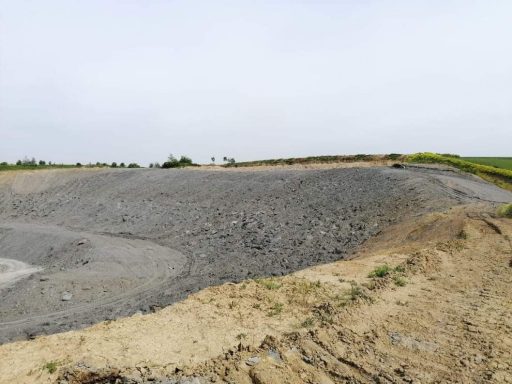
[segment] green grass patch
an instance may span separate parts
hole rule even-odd
[[[280,288],[281,288],[282,285],[279,282],[272,278],[267,278],[269,279],[255,279],[255,282],[261,285],[267,289],[272,290],[276,290]]]
[[[391,269],[389,265],[385,264],[375,268],[368,276],[368,277],[373,278],[377,277],[378,278],[382,278],[386,276],[390,273]]]
[[[43,366],[43,370],[46,370],[48,373],[52,374],[56,372],[57,371],[58,363],[55,361],[50,361],[52,362],[48,362]]]
[[[512,157],[462,157],[461,159],[474,163],[484,165],[491,166],[504,169],[512,170]]]
[[[269,310],[267,314],[271,317],[281,314],[284,308],[284,304],[280,303],[275,303]]]
[[[315,323],[315,319],[312,317],[308,317],[301,323],[301,327],[305,328],[309,328],[313,327]]]
[[[512,218],[512,203],[501,206],[498,210],[498,215],[502,217]]]
[[[474,163],[460,158],[427,152],[423,153],[419,153],[406,156],[406,161],[412,163],[433,163],[450,165],[463,171],[475,174],[503,188],[512,190],[512,170],[499,168],[493,166]]]
[[[16,165],[10,164],[6,165],[4,164],[0,164],[0,171],[5,171],[28,170],[32,170],[55,169],[62,169],[75,168],[79,168],[79,166],[73,165],[68,165],[64,164],[60,165]]]

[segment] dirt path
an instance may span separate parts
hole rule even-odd
[[[204,290],[179,303],[147,316],[139,316],[97,325],[86,330],[42,337],[30,342],[21,342],[0,346],[0,382],[35,383],[53,382],[80,383],[114,382],[116,378],[133,384],[148,381],[190,383],[226,382],[231,383],[440,383],[512,383],[512,293],[509,286],[512,281],[512,221],[494,218],[487,205],[474,205],[409,220],[384,231],[365,245],[356,259],[318,266],[284,277],[228,284]],[[368,277],[369,273],[384,265],[391,267],[383,277]],[[55,364],[56,372],[49,374],[48,363]]]

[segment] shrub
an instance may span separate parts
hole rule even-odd
[[[76,167],[82,167],[82,164],[79,162],[77,162],[76,165]]]
[[[140,168],[140,166],[136,163],[130,163],[128,166],[128,168]]]
[[[161,167],[164,168],[178,168],[190,166],[194,166],[195,165],[192,160],[192,159],[186,156],[182,156],[179,160],[171,154],[168,158],[168,161],[164,162]]]
[[[375,268],[375,269],[367,276],[372,278],[375,277],[382,278],[386,276],[390,273],[391,268],[386,264],[385,264]]]
[[[460,155],[447,153],[443,153],[445,154],[438,154],[445,157],[460,158]]]
[[[388,155],[387,154],[387,158],[391,160],[396,160],[400,158],[401,156],[402,158],[402,154],[392,153]]]
[[[191,165],[192,163],[192,159],[186,156],[181,156],[181,157],[179,161],[180,164],[183,165],[188,164],[186,165]]]

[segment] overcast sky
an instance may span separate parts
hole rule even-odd
[[[321,1],[317,0],[229,1],[111,1],[107,0],[51,1],[0,0],[0,161],[12,161],[27,156],[59,162],[139,162],[164,161],[169,153],[190,155],[198,163],[229,156],[241,160],[312,155],[430,151],[459,153],[466,155],[512,155],[512,1],[385,0]]]

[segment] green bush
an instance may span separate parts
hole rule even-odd
[[[386,276],[390,273],[391,269],[388,264],[384,264],[375,268],[368,276],[373,278],[374,277],[382,278]]]
[[[193,163],[192,159],[186,156],[181,156],[179,160],[176,158],[171,154],[168,158],[168,161],[167,161],[162,164],[161,168],[180,168],[190,166],[195,166],[197,165]]]

